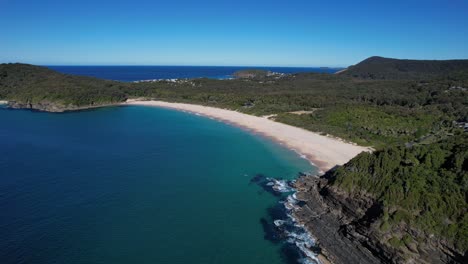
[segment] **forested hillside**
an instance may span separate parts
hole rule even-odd
[[[355,77],[373,79],[430,79],[438,76],[450,74],[468,70],[468,60],[403,60],[373,56],[353,66],[348,67],[346,71],[341,72],[340,74]]]
[[[468,218],[466,198],[468,193],[468,136],[463,131],[433,144],[415,145],[410,147],[400,146],[390,146],[372,153],[362,153],[342,167],[330,173],[331,184],[346,191],[352,197],[358,197],[363,193],[370,194],[382,207],[382,212],[375,220],[379,225],[382,236],[388,235],[387,242],[396,247],[411,247],[410,243],[414,243],[417,239],[427,239],[432,235],[443,237],[462,254],[468,249]],[[411,229],[422,230],[424,235],[415,236]]]
[[[0,98],[18,102],[25,105],[28,104],[34,105],[41,104],[52,104],[66,108],[68,105],[79,106],[88,106],[125,101],[127,95],[124,88],[127,84],[88,77],[67,75],[56,72],[47,68],[25,64],[0,64]]]

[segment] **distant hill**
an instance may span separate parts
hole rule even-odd
[[[431,78],[439,76],[461,72],[468,72],[468,60],[414,60],[386,58],[375,56],[364,60],[357,64],[349,67],[345,70],[337,73],[339,74],[354,77],[370,79],[420,79]]]

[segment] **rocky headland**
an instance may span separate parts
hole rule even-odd
[[[294,209],[292,213],[297,222],[305,226],[317,241],[317,245],[331,263],[361,263],[365,264],[382,263],[466,263],[464,257],[450,250],[448,246],[442,241],[415,229],[402,226],[391,232],[399,232],[407,234],[412,239],[396,249],[394,245],[388,244],[389,234],[380,230],[380,223],[377,219],[382,213],[382,206],[370,196],[365,194],[353,197],[330,184],[326,173],[323,177],[309,176],[302,176],[292,184],[297,191],[294,198],[301,202]]]
[[[44,101],[32,103],[30,102],[8,101],[4,101],[7,106],[12,109],[25,109],[38,111],[60,113],[70,111],[76,111],[97,108],[111,106],[119,105],[121,103],[94,104],[83,106],[78,106],[71,104],[62,104],[54,102]]]

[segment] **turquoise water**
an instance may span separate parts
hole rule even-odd
[[[299,171],[314,170],[308,162],[289,150],[241,129],[210,119],[177,111],[146,107],[130,106],[105,108],[97,110],[58,114],[0,109],[0,258],[2,263],[216,263],[285,263],[280,244],[267,240],[259,219],[268,218],[267,209],[278,203],[278,198],[249,181],[258,173],[271,177],[294,178]]]

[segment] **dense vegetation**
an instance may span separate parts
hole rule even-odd
[[[374,79],[422,79],[433,78],[441,75],[442,74],[448,74],[460,71],[464,71],[468,70],[468,60],[449,60],[445,61],[427,60],[403,60],[386,58],[375,56],[363,61],[356,65],[350,67],[341,74],[356,77]]]
[[[441,133],[455,121],[466,121],[468,114],[467,106],[468,102],[467,91],[456,87],[468,87],[468,74],[442,77],[428,81],[384,80],[365,80],[327,74],[297,74],[280,78],[274,77],[257,80],[247,79],[222,81],[201,79],[182,84],[165,86],[160,84],[158,89],[154,89],[154,84],[148,83],[138,84],[132,94],[136,96],[147,96],[164,100],[193,103],[233,109],[255,115],[269,115],[276,114],[275,120],[315,131],[335,135],[365,145],[381,146],[391,143],[403,143],[415,140],[425,135]],[[300,115],[292,113],[301,110],[310,111],[309,113]]]
[[[126,83],[60,74],[46,68],[22,64],[0,64],[0,99],[30,103],[52,102],[61,105],[90,106],[124,101],[128,98],[142,97],[171,101],[194,103],[231,109],[255,115],[274,115],[275,120],[326,134],[337,136],[361,144],[374,146],[378,151],[360,155],[334,173],[335,185],[351,193],[367,192],[384,205],[385,210],[381,217],[382,230],[390,230],[401,223],[446,238],[461,251],[468,249],[467,187],[468,183],[467,134],[461,127],[468,119],[468,60],[446,61],[423,61],[397,60],[372,57],[338,74],[305,73],[290,75],[270,75],[260,71],[249,71],[239,74],[245,77],[254,74],[253,78],[241,78],[230,80],[195,79],[191,80]],[[389,242],[397,247],[404,238],[396,238]],[[304,111],[300,115],[296,111]]]
[[[85,106],[99,104],[104,104],[126,100],[126,94],[124,91],[125,84],[88,77],[67,75],[58,73],[47,68],[23,64],[0,64],[0,98],[28,103],[35,103],[47,101],[62,105],[68,105]]]
[[[403,236],[398,237],[393,229],[403,224],[416,227],[430,234],[442,235],[455,245],[462,252],[468,250],[468,219],[466,198],[468,193],[468,138],[465,132],[457,132],[457,134],[435,143],[426,145],[420,144],[411,147],[397,146],[387,147],[374,153],[362,153],[342,167],[331,173],[334,185],[345,190],[352,195],[363,193],[370,194],[383,205],[383,212],[380,216],[382,232],[393,232],[392,243],[402,246],[404,243]]]

